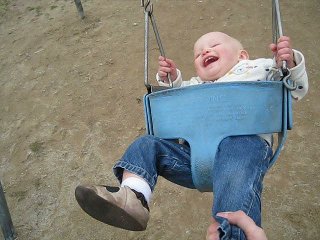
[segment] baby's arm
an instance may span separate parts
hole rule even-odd
[[[289,37],[284,36],[279,38],[277,45],[271,43],[270,48],[273,52],[278,66],[282,66],[282,61],[287,61],[287,65],[291,72],[291,79],[297,84],[297,89],[291,92],[292,97],[296,100],[302,99],[306,94],[308,90],[308,77],[306,72],[305,63],[304,57],[302,53],[296,50],[293,50],[291,46],[291,42]]]
[[[159,59],[159,66],[158,71],[156,75],[156,79],[159,85],[162,86],[168,87],[170,86],[168,77],[170,73],[171,82],[173,83],[173,87],[180,87],[184,85],[188,85],[187,82],[183,81],[182,79],[181,72],[176,67],[175,63],[170,59],[160,56]]]
[[[156,79],[159,85],[168,87],[170,86],[168,78],[168,74],[170,74],[170,77],[173,84],[173,87],[184,87],[194,85],[196,85],[200,83],[200,79],[197,77],[193,77],[189,80],[187,81],[183,81],[181,72],[178,68],[177,70],[175,63],[170,59],[160,56],[159,59],[159,66],[158,71],[156,75]]]

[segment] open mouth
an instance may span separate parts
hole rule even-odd
[[[215,56],[211,56],[207,58],[206,58],[203,63],[204,67],[206,67],[212,63],[216,62],[219,58]]]

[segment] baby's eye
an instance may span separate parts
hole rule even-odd
[[[215,44],[210,47],[213,48],[221,44]]]

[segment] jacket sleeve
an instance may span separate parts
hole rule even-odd
[[[201,84],[202,82],[202,80],[198,77],[192,77],[190,80],[184,81],[183,82],[181,70],[177,69],[177,78],[174,82],[173,80],[173,86],[174,88],[190,86],[195,85]],[[157,72],[156,77],[156,79],[160,87],[161,86],[169,87],[171,85],[168,83],[164,83],[159,76]]]
[[[306,94],[308,90],[308,78],[305,65],[305,61],[304,57],[302,53],[296,50],[292,50],[294,51],[294,59],[296,63],[295,67],[290,69],[291,73],[291,79],[296,82],[297,88],[297,89],[291,92],[292,96],[295,100],[301,100]]]
[[[180,87],[182,84],[182,75],[180,70],[178,68],[177,70],[177,76],[176,80],[173,81],[173,87]],[[170,87],[170,84],[168,83],[163,82],[159,76],[157,72],[156,77],[156,79],[160,87],[161,86]]]

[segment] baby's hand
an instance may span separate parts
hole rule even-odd
[[[283,36],[278,39],[277,44],[270,44],[270,48],[274,55],[278,66],[280,66],[282,65],[282,61],[286,61],[287,62],[287,66],[289,69],[295,67],[296,65],[294,61],[294,57],[292,48],[291,47],[291,42],[290,38],[286,36]]]
[[[168,76],[168,74],[170,74],[171,80],[174,81],[176,80],[177,76],[177,69],[175,63],[170,59],[162,57],[164,56],[159,56],[159,63],[158,74],[162,81],[166,83],[169,83]]]

